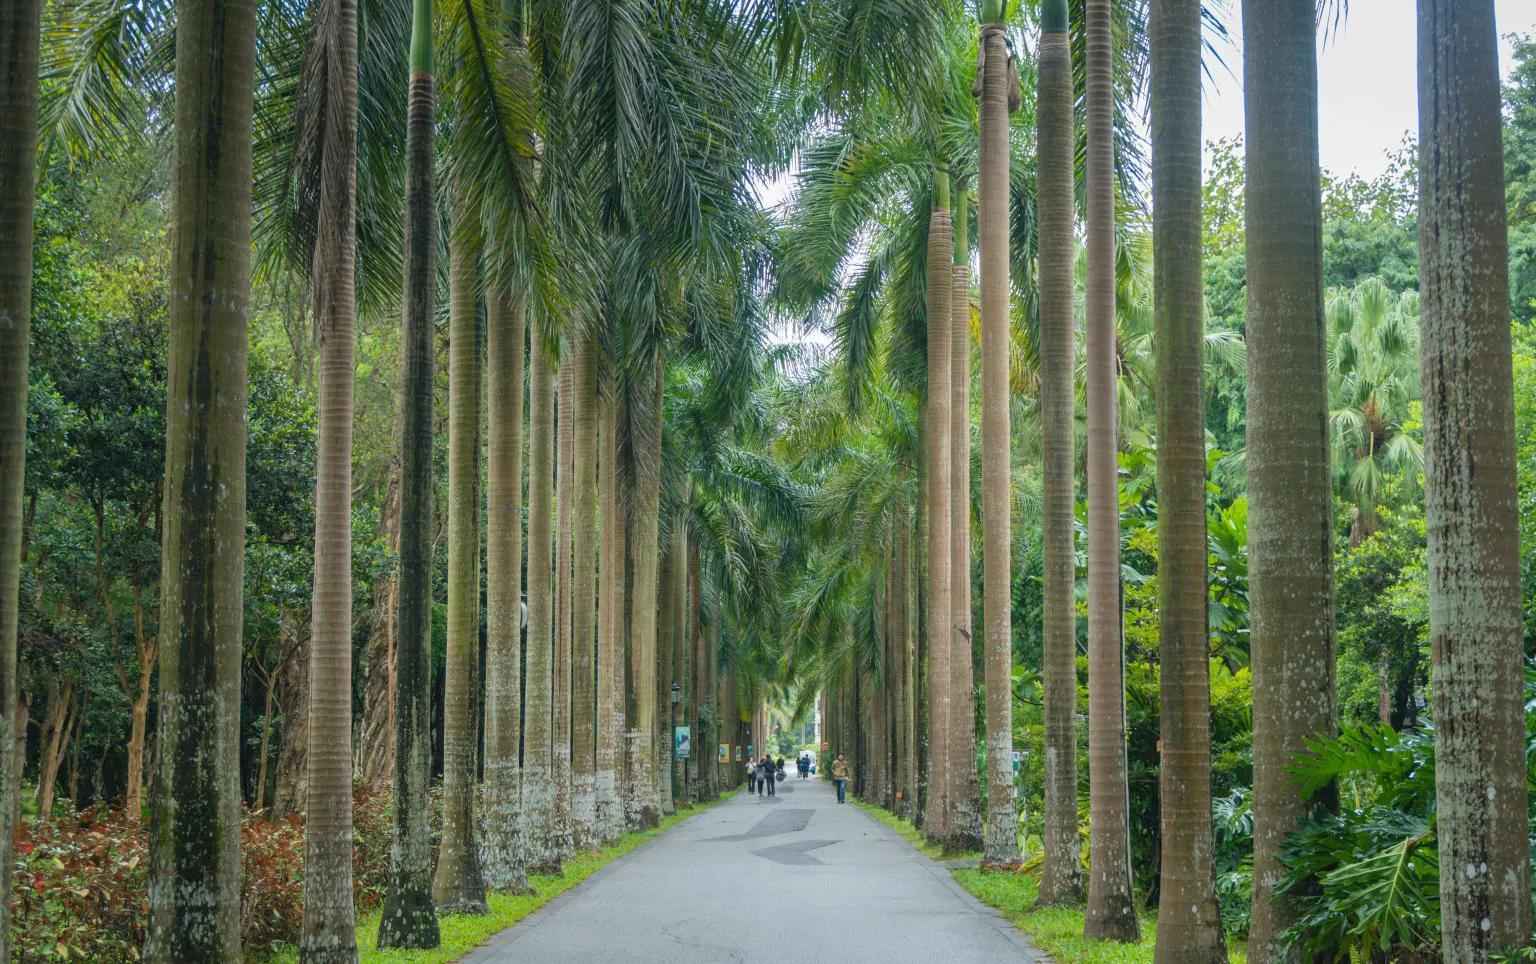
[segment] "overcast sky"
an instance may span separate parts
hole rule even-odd
[[[1385,169],[1384,153],[1398,144],[1405,132],[1417,131],[1416,52],[1416,18],[1414,0],[1350,0],[1348,17],[1326,44],[1320,40],[1320,143],[1323,168],[1340,175],[1353,171],[1369,178]],[[1233,0],[1228,18],[1233,47],[1221,51],[1228,68],[1216,67],[1206,89],[1203,136],[1206,141],[1241,134],[1244,126],[1241,72],[1241,35],[1240,4]],[[1499,34],[1536,32],[1536,0],[1495,0]],[[1501,70],[1506,77],[1512,64],[1511,44],[1501,39]]]

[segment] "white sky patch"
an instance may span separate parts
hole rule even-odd
[[[1411,0],[1351,0],[1347,17],[1328,39],[1319,38],[1320,149],[1323,168],[1339,176],[1353,172],[1370,179],[1386,170],[1386,153],[1400,143],[1405,133],[1417,133],[1416,4]],[[1233,44],[1221,51],[1227,67],[1214,66],[1206,84],[1203,117],[1203,138],[1207,141],[1241,135],[1244,128],[1240,2],[1231,0],[1226,20]],[[1507,78],[1514,62],[1508,35],[1536,33],[1536,4],[1529,0],[1496,0],[1495,5],[1500,42],[1500,74]]]

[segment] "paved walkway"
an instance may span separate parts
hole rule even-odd
[[[689,819],[651,843],[612,864],[464,959],[475,964],[522,962],[652,962],[672,964],[743,962],[856,964],[1046,962],[1006,920],[965,893],[945,869],[850,804],[838,806],[830,783],[791,775],[772,800],[741,795]]]

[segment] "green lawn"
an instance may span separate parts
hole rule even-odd
[[[989,872],[973,868],[951,868],[957,882],[980,901],[997,909],[1044,951],[1063,964],[1151,964],[1154,957],[1156,926],[1155,917],[1145,916],[1142,920],[1142,939],[1134,945],[1085,940],[1083,936],[1084,914],[1081,909],[1069,908],[1034,909],[1038,884],[1034,876],[1028,873]],[[910,823],[879,807],[854,801],[864,812],[894,830],[922,853],[936,860],[946,859],[940,848],[928,842],[921,832]],[[1246,954],[1241,945],[1229,948],[1230,964],[1246,964]],[[972,855],[950,855],[951,859],[977,856]]]
[[[361,964],[443,964],[457,960],[501,931],[517,923],[559,895],[578,885],[603,867],[714,804],[706,804],[666,817],[658,829],[626,834],[619,842],[608,848],[575,856],[565,862],[563,873],[558,876],[532,875],[529,880],[535,891],[533,895],[520,896],[492,894],[488,898],[490,913],[484,916],[446,915],[440,917],[441,946],[429,951],[378,950],[374,947],[380,916],[377,911],[359,918],[357,937]],[[275,964],[296,964],[297,949],[289,949],[273,958]],[[729,791],[721,795],[722,802],[737,791]]]

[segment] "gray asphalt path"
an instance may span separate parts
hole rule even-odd
[[[522,962],[661,962],[675,964],[833,962],[837,964],[924,962],[967,964],[1047,961],[1006,920],[965,893],[943,868],[850,804],[839,806],[829,783],[789,776],[774,799],[740,796],[697,815],[591,877],[464,959],[479,964]]]

